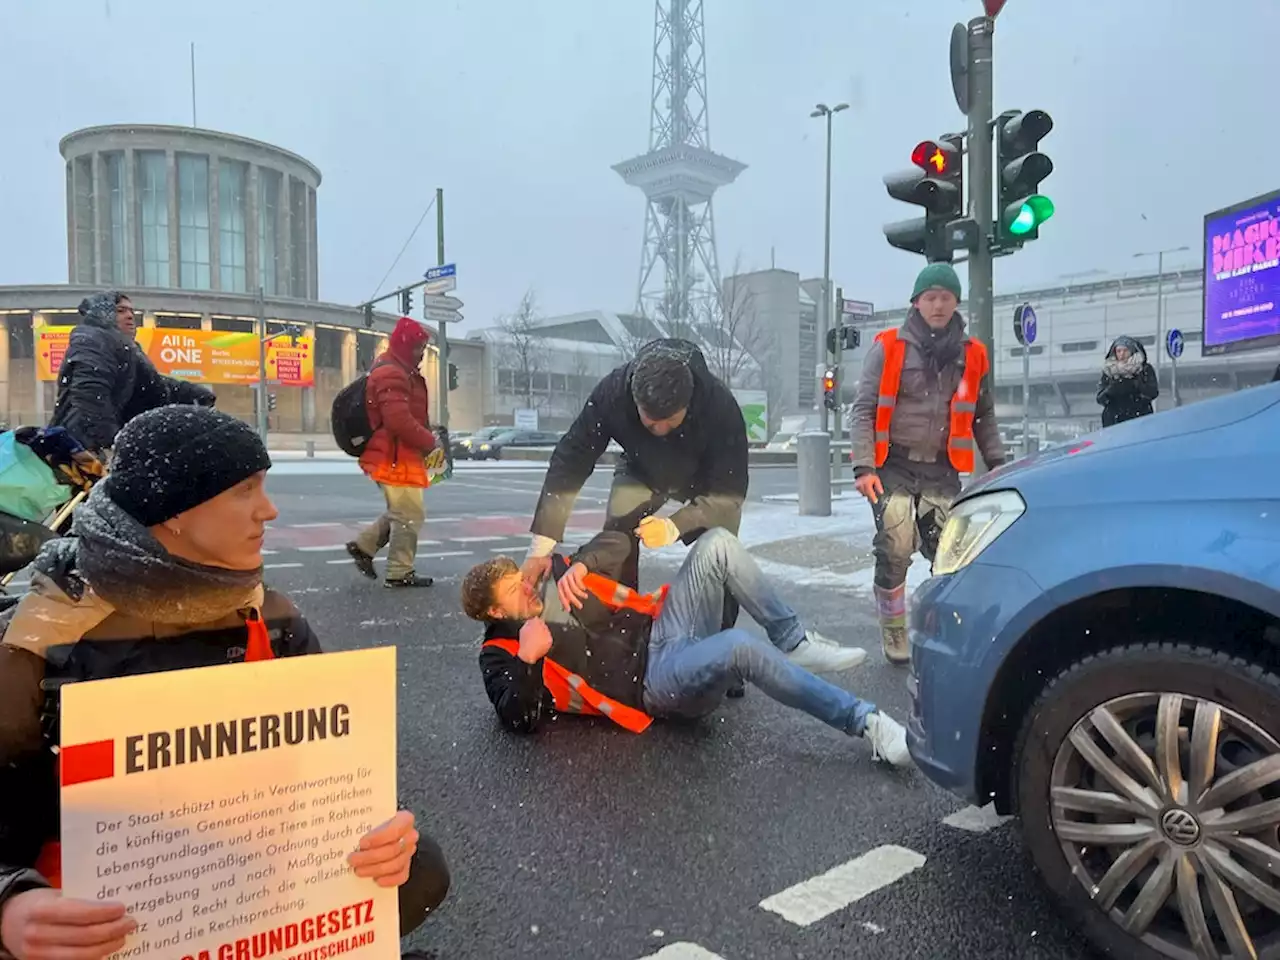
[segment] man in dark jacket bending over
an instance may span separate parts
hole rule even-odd
[[[142,412],[170,404],[214,405],[214,395],[210,388],[161,375],[135,342],[136,322],[131,299],[116,291],[105,291],[83,299],[78,310],[82,318],[72,334],[59,372],[56,405],[50,425],[63,427],[87,449],[97,454],[110,449],[122,425]]]
[[[535,585],[549,573],[551,553],[562,537],[579,492],[612,439],[623,448],[608,500],[604,530],[624,532],[632,538],[632,549],[618,573],[618,581],[632,588],[638,588],[639,539],[649,548],[665,547],[678,539],[689,545],[704,531],[718,526],[737,534],[748,487],[748,447],[745,422],[733,393],[711,373],[700,350],[687,340],[655,340],[641,348],[634,360],[612,371],[598,383],[575,422],[557,445],[551,459],[531,527],[533,538],[522,572]],[[736,622],[738,610],[730,595],[726,593],[720,626],[727,629]],[[667,519],[653,516],[669,499],[686,504]]]
[[[630,732],[641,733],[658,716],[701,717],[713,711],[733,683],[751,682],[776,701],[800,709],[842,732],[868,740],[876,756],[900,767],[910,762],[903,728],[873,705],[811,673],[850,670],[865,659],[865,650],[840,646],[803,625],[770,584],[736,536],[721,528],[702,535],[689,553],[674,583],[645,596],[616,582],[631,551],[630,537],[619,531],[604,531],[570,559],[551,557],[555,589],[536,590],[509,558],[499,557],[475,566],[464,579],[461,596],[466,615],[487,625],[479,660],[488,697],[507,730],[531,733],[553,712],[604,715]],[[740,629],[719,630],[727,588],[769,634],[767,640]]]

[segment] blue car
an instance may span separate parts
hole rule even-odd
[[[973,803],[1020,817],[1025,844],[1051,894],[1095,945],[1116,959],[1280,957],[1280,384],[1269,384],[1125,423],[997,469],[963,492],[943,533],[931,577],[912,598],[909,745],[917,765],[936,783]]]

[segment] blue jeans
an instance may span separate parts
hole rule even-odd
[[[720,528],[706,531],[693,545],[672,586],[660,614],[652,627],[644,689],[644,706],[651,716],[699,717],[714,711],[733,682],[750,682],[775,701],[803,711],[846,734],[861,735],[867,718],[877,707],[795,665],[787,656],[804,638],[804,630],[795,611],[783,601],[736,536]],[[768,634],[768,641],[738,628],[720,631],[726,588]]]

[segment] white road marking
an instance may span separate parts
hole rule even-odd
[[[511,515],[509,514],[487,514],[483,515],[476,515],[471,519],[482,520],[501,520],[510,519]]]
[[[695,943],[679,942],[664,947],[656,953],[646,956],[640,960],[724,960],[720,956],[704,949]]]
[[[305,565],[300,562],[286,562],[282,563],[264,564],[264,570],[301,568]]]
[[[483,536],[462,536],[449,538],[451,541],[459,543],[477,543],[492,542],[511,539],[509,537],[494,535],[487,535]]]
[[[304,546],[296,548],[301,552],[313,553],[314,552],[329,552],[343,550],[347,549],[345,544],[339,544],[337,545],[313,546]]]
[[[333,527],[341,526],[340,522],[311,522],[313,523],[291,524],[288,526],[292,529],[307,529]]]
[[[280,551],[267,549],[264,549],[259,552],[264,556],[269,555],[275,555]]]
[[[509,545],[504,546],[500,546],[488,548],[490,552],[500,554],[519,548],[514,548]]]
[[[460,517],[443,517],[427,516],[426,523],[442,523],[463,522],[466,520],[472,518]]]
[[[778,914],[797,926],[808,926],[897,881],[924,865],[926,857],[914,851],[895,845],[885,844],[828,871],[769,897],[760,903],[761,908]]]
[[[951,827],[975,833],[986,833],[1011,819],[1011,817],[998,815],[992,803],[979,808],[975,806],[968,806],[944,818],[942,822]]]
[[[418,553],[416,557],[422,559],[430,559],[454,557],[470,556],[474,555],[474,551],[444,551],[446,552],[424,553]]]

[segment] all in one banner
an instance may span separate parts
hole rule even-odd
[[[258,381],[259,337],[252,333],[151,328],[139,328],[135,340],[160,373],[188,381],[212,384],[254,385]],[[285,336],[267,342],[267,380],[285,386],[314,387],[314,338],[302,336],[292,343]],[[39,327],[36,342],[36,366],[38,379],[46,382],[56,380],[67,349],[72,327]]]

